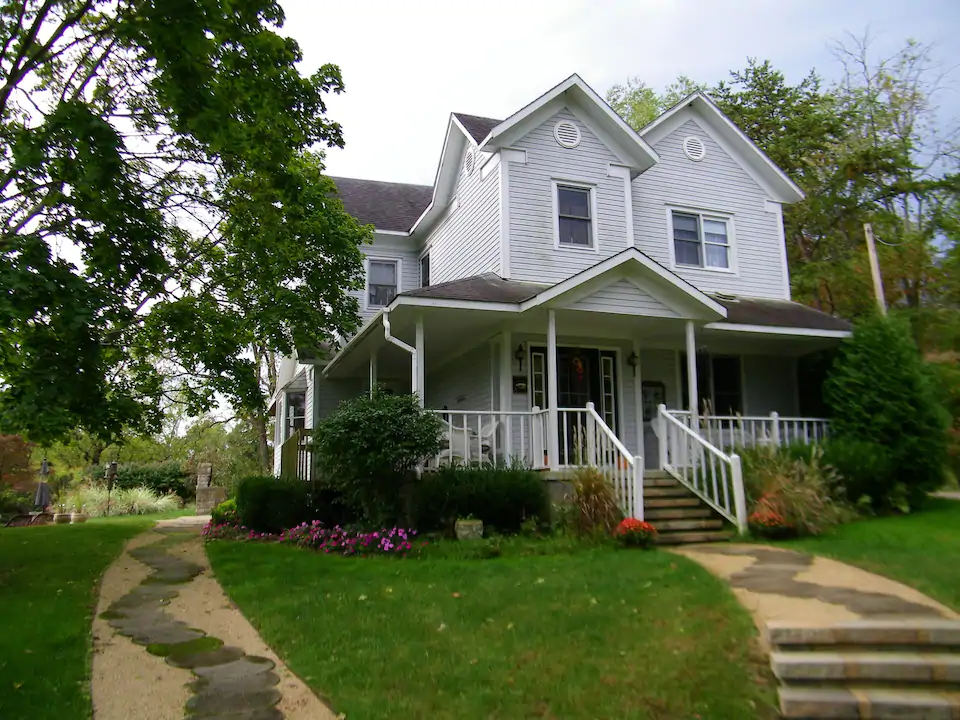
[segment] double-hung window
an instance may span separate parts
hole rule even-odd
[[[368,307],[386,307],[395,298],[398,292],[398,281],[399,269],[397,261],[369,259],[368,264],[367,291],[368,295]]]
[[[430,256],[428,252],[420,258],[420,273],[421,287],[428,287],[430,284]]]
[[[730,222],[726,218],[697,213],[672,211],[672,224],[675,261],[677,265],[725,270],[731,267]]]
[[[592,189],[561,184],[556,184],[556,195],[558,242],[560,246],[574,247],[592,249],[595,241],[593,229],[593,224]]]

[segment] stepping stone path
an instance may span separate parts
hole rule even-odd
[[[274,720],[284,718],[276,706],[281,697],[274,662],[268,658],[246,655],[242,649],[223,645],[222,641],[168,615],[163,609],[178,593],[178,587],[192,580],[204,570],[200,565],[170,554],[169,550],[196,536],[188,529],[166,527],[155,530],[168,536],[159,542],[130,550],[129,554],[152,570],[151,574],[138,586],[111,604],[101,616],[114,629],[151,653],[162,657],[173,667],[190,669],[197,678],[188,686],[192,694],[186,704],[186,717],[229,720]]]
[[[781,684],[779,695],[782,717],[889,720],[960,720],[960,618],[951,610],[905,585],[841,563],[789,550],[753,545],[730,544],[682,548],[680,553],[695,560],[730,583],[741,602],[752,611],[769,649],[771,669]]]

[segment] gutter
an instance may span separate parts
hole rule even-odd
[[[416,395],[419,391],[418,384],[418,354],[416,348],[391,335],[391,329],[389,317],[389,310],[383,310],[382,316],[385,340],[391,343],[407,352],[411,355],[411,385],[412,393]]]

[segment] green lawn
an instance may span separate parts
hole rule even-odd
[[[92,613],[95,606],[97,585],[102,572],[119,554],[125,541],[152,525],[158,516],[135,516],[91,521],[85,524],[23,528],[0,528],[0,718],[88,718],[91,714],[89,687]]]
[[[287,546],[217,541],[207,545],[217,578],[267,641],[303,679],[349,719],[540,718],[699,718],[744,720],[777,716],[763,659],[751,648],[755,630],[749,617],[723,584],[693,563],[665,552],[584,549],[551,555],[515,556],[509,545],[503,557],[485,560],[457,558],[457,553],[437,553],[425,559],[330,557]]]
[[[960,501],[930,498],[924,510],[910,515],[868,519],[839,527],[836,531],[815,538],[779,543],[784,546],[834,558],[903,582],[960,611],[960,530]]]

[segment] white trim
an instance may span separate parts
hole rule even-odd
[[[379,229],[375,227],[374,231],[374,235],[388,235],[404,237],[410,237],[410,232],[406,231],[400,231]]]
[[[644,456],[645,452],[644,443],[644,426],[642,402],[642,356],[641,347],[638,339],[634,338],[632,341],[631,352],[637,356],[637,364],[636,368],[631,368],[633,376],[634,394],[634,414],[637,449],[636,454]],[[643,463],[646,464],[646,458]]]
[[[563,251],[575,251],[598,253],[599,249],[597,196],[595,183],[557,178],[551,178],[551,184],[553,215],[553,233],[555,249]],[[565,187],[588,191],[590,216],[591,242],[590,246],[582,246],[570,244],[564,244],[560,242],[559,225],[558,187]]]
[[[364,311],[381,310],[393,304],[393,301],[386,306],[374,305],[369,305],[369,280],[370,276],[369,267],[371,261],[386,263],[392,263],[396,265],[396,294],[394,300],[403,291],[402,284],[402,259],[371,255],[366,255],[364,259],[364,269],[365,279],[363,305]]]
[[[501,159],[499,152],[491,154],[490,155],[481,167],[481,181],[486,180],[489,175],[500,166]]]
[[[457,117],[455,113],[451,113],[450,118],[451,122],[457,126],[461,130],[463,134],[470,143],[476,148],[477,144],[473,137],[462,124]]]
[[[670,266],[672,270],[688,270],[727,274],[739,277],[739,271],[736,248],[736,237],[734,217],[733,213],[698,208],[667,203],[665,207],[667,216],[667,224]],[[674,212],[698,216],[698,223],[699,241],[701,246],[703,265],[693,265],[681,264],[676,261],[674,232],[672,219]],[[703,219],[723,221],[726,225],[729,268],[724,268],[706,265],[706,252],[703,227]]]
[[[508,312],[520,312],[520,304],[510,303],[500,303],[472,300],[460,300],[413,296],[398,296],[390,306],[389,311],[401,306],[426,307],[471,310],[478,310]]]
[[[634,247],[635,241],[632,199],[632,183],[630,169],[625,166],[609,163],[607,173],[609,177],[618,177],[622,179],[624,186],[625,218],[626,224],[626,248]]]
[[[780,244],[782,264],[783,281],[782,285],[783,289],[783,299],[787,300],[791,300],[791,289],[787,246],[786,241],[782,210],[782,204],[767,200],[765,203],[765,211],[775,214],[775,218],[778,241]]]
[[[844,330],[834,330],[791,327],[767,326],[718,322],[713,322],[705,325],[704,330],[732,332],[804,337],[835,338],[840,339],[852,336],[852,332]]]
[[[509,166],[511,162],[526,164],[527,158],[526,151],[508,148],[504,148],[495,154],[501,158],[499,163],[500,173],[500,277],[509,278],[511,273],[510,252],[510,223],[511,219],[510,204]]]

